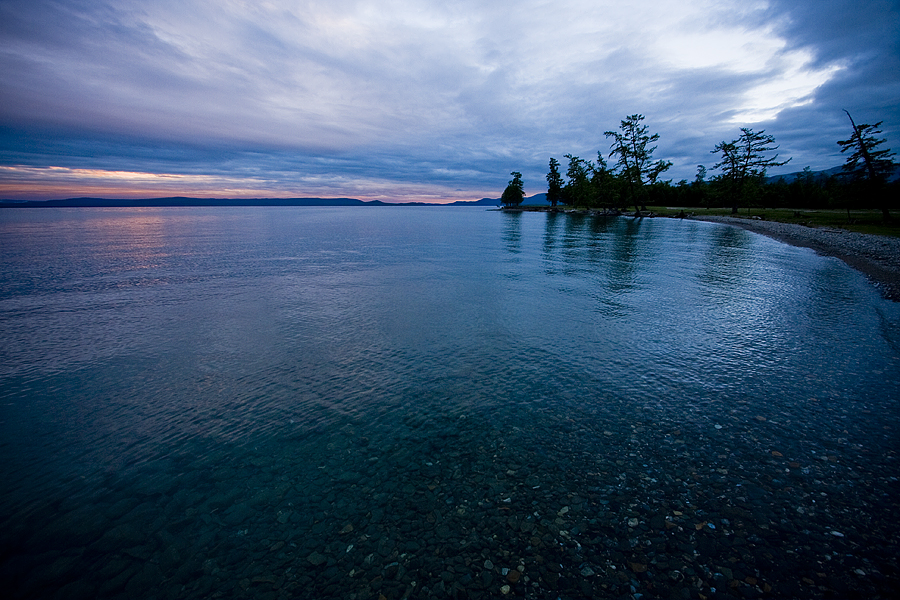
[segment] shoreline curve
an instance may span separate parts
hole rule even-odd
[[[900,302],[900,238],[859,233],[839,229],[806,227],[802,225],[736,217],[719,216],[689,215],[690,219],[724,224],[740,228],[769,237],[794,246],[810,248],[822,255],[839,258],[853,268],[863,273],[874,286],[878,288],[884,297],[895,302]]]

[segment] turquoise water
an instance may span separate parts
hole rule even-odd
[[[883,300],[862,276],[839,261],[734,228],[703,222],[487,211],[473,208],[382,208],[8,209],[0,212],[0,407],[2,572],[17,596],[126,597],[148,588],[160,597],[242,596],[311,597],[491,596],[502,593],[503,569],[527,565],[510,593],[543,597],[551,591],[654,596],[641,578],[614,579],[608,544],[593,559],[576,533],[607,517],[611,523],[690,509],[725,515],[722,504],[683,486],[692,477],[722,493],[753,483],[772,495],[786,488],[784,506],[812,506],[815,484],[842,502],[896,497],[897,404],[900,388],[900,305]],[[531,563],[570,546],[580,555],[555,575]],[[709,562],[707,579],[697,566],[698,589],[713,595],[716,564]],[[535,526],[500,534],[496,528],[514,516]],[[627,570],[628,548],[616,548],[620,571]],[[831,514],[849,532],[854,517]],[[843,491],[853,472],[866,483]],[[506,548],[494,548],[496,536],[511,538]],[[793,470],[804,483],[783,484]],[[652,564],[673,562],[661,550]],[[607,541],[634,536],[607,532]],[[746,567],[764,579],[765,567]],[[881,517],[865,513],[869,527]]]

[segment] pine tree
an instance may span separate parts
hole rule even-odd
[[[637,211],[646,210],[644,194],[644,183],[654,184],[660,174],[669,168],[672,163],[667,161],[652,162],[652,155],[657,146],[647,147],[659,140],[659,134],[647,135],[649,127],[640,124],[644,117],[641,113],[629,116],[620,122],[620,132],[610,131],[605,132],[605,136],[613,138],[609,157],[618,156],[617,168],[620,169],[620,176],[624,178],[627,183],[628,190]]]
[[[851,122],[853,133],[850,139],[836,142],[841,146],[842,153],[852,148],[853,152],[848,158],[842,170],[868,182],[869,189],[868,193],[881,196],[881,207],[884,219],[889,221],[888,199],[884,189],[888,178],[894,173],[896,166],[892,158],[895,154],[889,149],[876,148],[887,140],[874,137],[883,133],[880,129],[881,121],[873,125],[865,124],[857,126],[849,112],[845,110]]]
[[[507,186],[502,195],[501,201],[505,207],[519,206],[524,200],[524,191],[523,187],[522,174],[518,172],[511,172],[513,179],[509,181]]]
[[[563,192],[562,194],[563,182],[559,170],[560,163],[554,158],[550,158],[549,166],[550,170],[546,177],[548,184],[547,199],[554,208],[558,203],[563,200]]]
[[[722,178],[728,185],[733,204],[732,214],[738,213],[738,203],[743,200],[747,194],[747,184],[752,181],[760,181],[764,179],[768,168],[787,164],[791,159],[783,161],[777,161],[778,155],[770,158],[765,157],[766,153],[777,150],[779,146],[773,146],[775,137],[765,134],[764,130],[756,132],[749,128],[741,128],[741,136],[737,139],[730,142],[720,142],[711,153],[721,153],[722,159],[712,168],[723,170]]]

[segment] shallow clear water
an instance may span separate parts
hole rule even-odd
[[[678,461],[668,445],[684,435],[712,463],[775,450],[802,461],[840,446],[876,455],[885,477],[897,475],[893,459],[900,387],[900,305],[884,301],[862,276],[839,261],[727,226],[687,221],[500,212],[466,208],[7,209],[0,213],[0,465],[4,571],[19,596],[47,594],[68,585],[69,597],[131,593],[148,585],[171,597],[245,593],[261,584],[272,597],[306,591],[325,598],[391,591],[347,574],[367,567],[344,547],[392,543],[394,551],[374,557],[403,565],[402,556],[445,547],[446,535],[422,541],[442,511],[478,522],[476,506],[502,503],[517,486],[536,490],[591,455],[639,463],[644,472],[697,468],[697,455]],[[452,587],[423,566],[407,567],[425,596]],[[586,494],[571,477],[559,495]],[[306,557],[313,551],[329,558],[324,572]],[[409,538],[421,545],[403,554]],[[542,501],[529,499],[527,514]]]

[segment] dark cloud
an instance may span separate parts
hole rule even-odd
[[[650,128],[661,135],[657,155],[675,162],[669,177],[691,179],[698,164],[714,164],[710,150],[720,141],[738,136],[741,125],[768,131],[794,161],[782,170],[831,167],[842,162],[835,141],[847,137],[846,107],[862,122],[882,121],[890,142],[900,150],[900,13],[896,1],[784,0],[754,3],[709,0],[679,7],[661,0],[627,3],[588,1],[555,5],[539,2],[454,3],[400,0],[388,4],[362,1],[248,4],[179,2],[6,0],[0,7],[0,166],[55,167],[226,178],[231,191],[246,177],[248,190],[269,190],[272,195],[336,195],[459,198],[500,193],[511,169],[524,172],[528,193],[541,191],[549,157],[572,153],[591,160],[609,148],[603,133],[629,114],[643,113]],[[0,171],[5,195],[20,177],[36,177],[45,171]]]
[[[770,126],[779,128],[782,148],[796,157],[790,167],[799,169],[807,165],[822,169],[843,163],[836,141],[849,137],[850,124],[843,109],[850,111],[859,122],[884,121],[884,131],[894,148],[900,150],[900,3],[880,0],[855,1],[851,0],[779,0],[772,3],[771,8],[778,31],[785,39],[789,48],[810,50],[816,65],[838,64],[844,67],[816,90],[808,105],[784,110]]]

